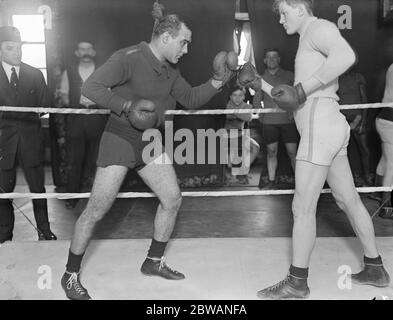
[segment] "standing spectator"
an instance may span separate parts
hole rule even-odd
[[[393,185],[393,109],[388,107],[382,109],[376,119],[376,128],[380,136],[382,144],[382,155],[377,167],[377,175],[383,176],[382,185],[389,187]],[[389,68],[386,75],[386,82],[383,103],[393,102],[393,63]],[[379,217],[393,219],[392,210],[384,210],[379,213]],[[382,202],[388,207],[392,205],[389,193],[383,193]]]
[[[284,113],[272,113],[260,114],[260,121],[262,125],[263,138],[267,146],[267,164],[269,183],[263,186],[262,173],[259,183],[259,188],[270,189],[274,189],[276,181],[276,173],[278,165],[278,146],[280,139],[285,145],[291,164],[292,169],[295,169],[297,146],[299,136],[291,113],[286,112]],[[293,72],[282,69],[280,65],[280,55],[278,49],[267,49],[265,52],[264,61],[266,69],[262,76],[263,80],[273,86],[282,84],[293,85],[294,79]],[[261,90],[257,90],[254,96],[253,103],[254,107],[261,108],[261,101],[263,101],[263,108],[277,109],[278,107],[271,97]]]
[[[68,169],[67,180],[67,192],[76,193],[81,192],[84,178],[88,179],[93,177],[96,168],[95,163],[98,153],[99,142],[107,120],[107,115],[102,115],[96,114],[92,115],[80,114],[67,114],[66,141]],[[94,60],[96,53],[92,43],[84,41],[78,43],[75,54],[79,62],[69,65],[62,75],[60,91],[64,106],[72,108],[77,108],[98,109],[96,104],[81,94],[81,89],[82,85],[91,74],[95,71],[96,67]],[[66,202],[66,208],[74,208],[79,199],[71,199]]]
[[[21,166],[31,193],[45,193],[44,165],[44,149],[40,118],[37,113],[5,112],[0,112],[0,192],[5,193],[13,192],[16,182],[17,163]],[[49,106],[50,102],[48,91],[41,71],[31,66],[21,62],[22,54],[21,48],[22,44],[19,30],[13,27],[7,26],[0,28],[0,105],[18,107]],[[56,236],[51,232],[48,218],[47,199],[35,199],[33,203],[34,214],[37,225],[39,240],[56,240]],[[12,199],[2,199],[0,203],[0,243],[12,240],[15,217]]]
[[[372,177],[370,171],[370,152],[367,144],[366,125],[366,121],[367,109],[350,109],[348,110],[341,110],[350,126],[350,142],[354,142],[360,158],[363,172],[363,178],[367,186],[373,185]],[[358,104],[364,104],[368,102],[366,91],[366,81],[363,75],[355,71],[354,68],[352,68],[339,78],[339,89],[338,93],[341,105]]]

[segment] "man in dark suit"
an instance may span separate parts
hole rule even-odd
[[[16,180],[16,167],[18,163],[22,168],[31,193],[45,193],[43,159],[44,161],[44,151],[40,120],[37,113],[5,112],[0,112],[0,192],[7,193],[14,191]],[[39,70],[21,62],[21,39],[19,31],[13,26],[0,27],[0,105],[7,106],[49,106],[49,96],[43,75]],[[56,240],[56,236],[51,232],[48,217],[47,203],[46,199],[33,200],[34,215],[37,225],[39,240]],[[14,212],[12,200],[0,199],[0,243],[12,240],[14,223]]]

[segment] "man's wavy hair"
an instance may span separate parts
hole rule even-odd
[[[279,13],[279,7],[282,2],[284,2],[288,5],[293,7],[300,4],[304,4],[308,13],[311,15],[313,15],[314,5],[314,0],[274,0],[273,7],[273,11],[277,13]]]
[[[160,17],[156,19],[156,22],[153,29],[152,38],[156,38],[163,34],[163,33],[168,32],[172,37],[176,37],[178,35],[179,31],[181,28],[182,24],[187,27],[184,21],[179,18],[176,14],[168,14],[170,15],[165,15]]]

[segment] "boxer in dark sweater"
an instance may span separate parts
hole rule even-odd
[[[160,202],[156,213],[152,243],[141,269],[142,274],[159,276],[167,279],[176,280],[185,279],[183,274],[168,267],[164,259],[164,251],[173,230],[182,198],[173,166],[163,147],[161,153],[147,160],[142,157],[143,150],[148,142],[142,141],[143,129],[157,128],[163,123],[165,110],[174,109],[176,100],[188,109],[197,108],[207,103],[232,76],[226,52],[220,52],[213,61],[213,78],[198,87],[191,87],[181,75],[175,66],[181,57],[188,52],[188,45],[191,41],[191,30],[175,14],[160,17],[154,27],[152,38],[149,43],[142,42],[137,45],[117,51],[110,59],[90,76],[82,87],[82,94],[99,105],[108,108],[112,111],[101,140],[97,162],[97,170],[91,196],[85,209],[77,221],[72,241],[65,273],[62,279],[62,286],[68,298],[80,300],[90,299],[88,292],[80,283],[79,274],[82,257],[87,248],[95,225],[103,217],[113,204],[123,181],[129,169],[135,169],[138,174],[157,196]]]

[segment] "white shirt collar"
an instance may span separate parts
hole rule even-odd
[[[18,77],[19,78],[20,65],[16,66],[11,65],[3,61],[2,60],[2,65],[5,72],[7,76],[9,82],[11,77],[12,72],[11,68],[14,67]]]

